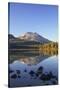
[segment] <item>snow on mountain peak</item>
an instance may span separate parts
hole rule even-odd
[[[25,33],[19,37],[21,39],[31,41],[44,42],[48,42],[49,40],[39,35],[38,33],[34,32],[27,32]]]

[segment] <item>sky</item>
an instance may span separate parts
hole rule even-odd
[[[35,32],[50,40],[54,41],[58,41],[58,6],[54,5],[47,5],[35,4],[31,4],[17,3],[9,3],[8,6],[8,12],[9,26],[9,33],[12,34],[17,37],[21,35],[23,35],[23,33],[28,32]]]

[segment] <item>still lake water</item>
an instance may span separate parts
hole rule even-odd
[[[35,55],[37,56],[32,55],[28,56],[30,55],[26,56],[14,55],[9,58],[12,60],[9,64],[9,86],[11,87],[15,87],[20,86],[18,87],[25,86],[34,86],[49,85],[57,85],[58,83],[58,56],[57,55],[51,56],[44,55],[46,56],[40,55]]]

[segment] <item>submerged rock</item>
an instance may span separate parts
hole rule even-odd
[[[27,72],[26,68],[24,71],[25,72]]]
[[[35,73],[36,77],[38,77],[40,75],[37,73]]]
[[[43,67],[41,66],[37,69],[36,74],[37,77],[43,73]]]
[[[41,80],[46,81],[50,80],[51,78],[51,76],[49,74],[45,75],[47,74],[42,74],[40,78]]]
[[[20,70],[16,70],[17,74],[20,74],[22,72]]]
[[[9,70],[9,73],[13,73],[14,71],[13,70]]]
[[[18,78],[21,78],[21,76],[18,76]]]
[[[12,79],[16,79],[17,77],[16,73],[15,75],[14,73],[11,77]]]
[[[35,72],[31,70],[29,73],[31,76],[34,76]]]
[[[41,66],[37,69],[43,71],[43,67]]]

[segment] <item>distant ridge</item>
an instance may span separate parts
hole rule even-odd
[[[25,41],[33,41],[41,43],[47,43],[51,42],[51,41],[47,39],[35,32],[36,33],[31,32],[27,32],[22,35],[18,37],[16,37],[11,34],[8,35],[8,37],[11,41],[12,39],[15,40],[19,40],[22,41],[20,40]]]
[[[8,34],[8,38],[11,39],[15,39],[15,38],[12,34]]]
[[[42,42],[47,43],[51,41],[43,37],[37,33],[35,32],[36,33],[30,32],[26,32],[26,33],[19,37],[17,37],[23,40],[32,41]]]

